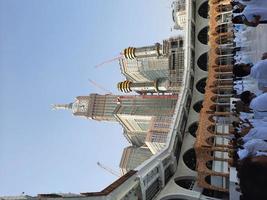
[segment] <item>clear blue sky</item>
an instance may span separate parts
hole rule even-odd
[[[174,34],[170,29],[172,23],[171,16],[171,0],[28,0],[0,0],[0,163],[0,195],[18,195],[24,192],[30,195],[34,195],[38,193],[71,192],[75,193],[97,191],[101,190],[117,178],[96,166],[96,162],[99,161],[110,167],[119,171],[119,163],[123,147],[128,145],[122,134],[121,127],[117,124],[85,120],[81,118],[73,117],[69,111],[52,111],[50,105],[54,103],[70,103],[77,95],[85,95],[92,92],[105,93],[89,83],[88,78],[92,79],[111,91],[117,94],[116,83],[124,79],[120,73],[118,63],[112,63],[95,70],[94,65],[118,55],[120,51],[129,46],[139,46],[152,44]]]

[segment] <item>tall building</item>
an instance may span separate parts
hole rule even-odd
[[[140,148],[132,146],[131,146],[124,148],[120,164],[120,166],[122,174],[126,174],[129,171],[133,169],[134,169],[141,164],[146,160],[150,158],[152,155],[151,151],[147,148],[144,147]]]
[[[186,18],[187,20],[186,11],[186,1],[184,0],[177,0],[179,1],[174,1],[172,4],[172,16],[174,24],[174,29],[178,30],[182,30],[185,29],[186,25]]]
[[[95,120],[108,121],[117,121],[122,125],[124,130],[123,134],[128,141],[135,147],[133,152],[138,152],[149,151],[155,153],[161,150],[164,145],[162,140],[160,140],[161,146],[158,145],[157,140],[150,141],[146,135],[151,134],[152,130],[155,134],[155,119],[172,118],[177,100],[178,96],[176,95],[131,95],[123,96],[106,94],[106,95],[91,94],[88,96],[78,96],[73,103],[65,104],[58,104],[54,105],[54,109],[68,109],[72,111],[73,115]],[[121,164],[124,172],[131,170],[138,166],[136,163],[140,164],[143,162],[133,162],[138,154],[134,153],[124,153],[122,155],[123,164]],[[159,134],[161,130],[159,126],[159,130],[153,138],[156,136],[161,137]],[[162,133],[166,138],[167,132]],[[130,148],[129,150],[126,152],[130,152]]]
[[[163,44],[157,43],[154,45],[136,48],[132,47],[127,47],[122,53],[124,57],[120,59],[121,73],[126,77],[126,81],[118,83],[118,89],[123,92],[127,92],[134,91],[141,94],[146,93],[179,93],[181,86],[183,78],[184,62],[184,41],[183,37],[172,37],[167,40],[163,40]]]

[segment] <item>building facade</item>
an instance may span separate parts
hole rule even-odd
[[[136,48],[132,47],[128,47],[122,52],[123,56],[119,61],[121,68],[121,73],[125,76],[126,80],[122,82],[118,83],[118,89],[123,92],[129,92],[134,91],[140,94],[149,93],[179,93],[182,85],[184,65],[184,41],[183,37],[174,37],[167,40],[163,40],[163,44],[157,43],[154,45]]]
[[[150,158],[152,155],[151,151],[146,147],[140,147],[131,146],[124,148],[120,164],[121,173],[124,174],[133,169],[134,169],[141,164],[146,160]]]

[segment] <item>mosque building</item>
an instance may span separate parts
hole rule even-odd
[[[119,95],[108,94],[104,95],[92,94],[85,96],[78,96],[73,103],[53,105],[55,109],[66,109],[71,111],[74,116],[78,116],[93,120],[119,122],[123,128],[123,134],[130,145],[123,150],[120,165],[122,176],[110,185],[101,191],[76,194],[66,193],[39,194],[35,197],[25,195],[17,197],[0,197],[0,199],[24,199],[55,200],[60,199],[83,200],[102,200],[106,199],[115,200],[201,200],[235,199],[236,192],[234,190],[236,179],[232,174],[235,170],[228,166],[228,144],[229,140],[226,136],[232,129],[229,122],[230,114],[230,99],[233,94],[232,68],[234,51],[231,18],[232,7],[227,0],[175,0],[172,5],[173,10],[174,28],[184,30],[184,36],[172,37],[150,46],[140,47],[129,47],[124,50],[119,61],[121,72],[127,79],[117,84],[119,90],[126,93],[135,92],[135,94]]]

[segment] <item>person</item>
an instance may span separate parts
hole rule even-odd
[[[267,129],[266,123],[262,122],[263,123],[258,123],[258,125],[261,125],[250,129],[246,135],[242,138],[244,142],[247,142],[252,139],[258,139],[267,140],[267,134],[266,127]]]
[[[267,178],[266,180],[267,174],[267,156],[262,156],[252,157],[248,157],[239,162],[238,161],[237,167],[238,171],[237,175],[239,179],[239,184],[242,195],[241,195],[240,199],[245,200],[253,200],[251,199],[260,200],[266,200],[267,198]]]
[[[253,111],[262,112],[267,112],[267,93],[264,93],[256,97],[254,95],[254,99],[253,97],[250,103],[249,106]]]
[[[252,139],[246,142],[243,141],[243,147],[240,147],[237,152],[238,155],[241,160],[249,156],[257,156],[255,155],[259,152],[266,152],[267,150],[267,142],[261,139]],[[239,139],[238,143],[241,145],[242,144],[242,140]]]
[[[244,77],[249,75],[249,76],[257,81],[258,81],[258,83],[263,85],[264,86],[266,85],[267,87],[267,59],[264,59],[259,61],[255,64],[254,65],[250,63],[246,64],[245,63],[235,64],[233,67],[233,74],[237,77]],[[262,56],[262,58],[265,58],[265,56],[267,57],[266,53],[265,52]]]
[[[244,91],[246,92],[241,93],[240,97],[243,102],[248,105],[249,105],[250,109],[252,109],[254,114],[254,118],[257,119],[262,119],[267,118],[267,93],[264,93],[258,96],[255,95],[255,94],[248,91]]]
[[[262,7],[263,7],[267,8],[266,1],[267,0],[238,0],[233,2],[237,2],[233,4],[235,5],[239,5],[241,4],[247,6]]]
[[[247,10],[245,9],[241,14],[233,17],[232,19],[232,23],[235,24],[244,24],[248,26],[255,27],[256,27],[260,24],[264,24],[267,23],[267,16],[266,16],[262,13],[261,12],[257,12],[253,13],[252,11],[248,12],[244,12]],[[263,11],[266,12],[267,15],[267,11]]]
[[[257,96],[253,93],[249,91],[245,91],[241,93],[240,98],[242,102],[246,105],[250,105],[250,104],[252,100],[253,99]]]

